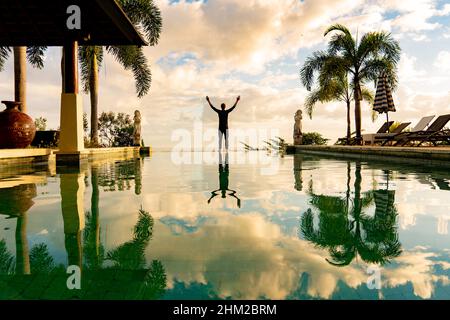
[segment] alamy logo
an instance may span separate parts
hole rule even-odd
[[[69,266],[66,273],[70,275],[67,280],[66,284],[68,289],[71,290],[80,290],[81,288],[81,270],[79,266],[73,265],[75,266]]]
[[[68,29],[71,30],[80,30],[81,28],[81,10],[79,6],[75,5],[70,5],[67,9],[66,13],[70,15],[67,20],[66,24]]]

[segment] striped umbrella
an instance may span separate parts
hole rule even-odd
[[[379,77],[377,83],[377,87],[373,110],[382,113],[386,113],[387,121],[389,123],[389,112],[396,112],[391,89],[388,83],[386,74],[383,72]]]

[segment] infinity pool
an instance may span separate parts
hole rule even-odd
[[[233,153],[219,159],[217,154],[193,153],[175,157],[169,153],[155,153],[152,158],[95,162],[79,169],[55,169],[48,165],[0,170],[0,299],[450,299],[450,236],[448,230],[450,215],[450,175],[446,169],[382,162],[359,162],[307,155],[281,157],[262,153]],[[72,279],[71,266],[81,274],[80,288],[71,287]]]

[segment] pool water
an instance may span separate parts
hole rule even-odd
[[[281,156],[262,153],[232,153],[225,159],[214,154],[185,154],[181,161],[170,153],[155,153],[151,158],[96,161],[77,169],[33,166],[0,170],[0,299],[450,299],[450,237],[448,227],[450,216],[450,175],[447,169],[389,162],[365,162],[308,155]]]

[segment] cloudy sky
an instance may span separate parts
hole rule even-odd
[[[325,48],[327,39],[322,36],[324,31],[330,24],[341,23],[349,27],[354,34],[382,30],[390,31],[401,44],[402,56],[399,67],[400,85],[394,96],[398,111],[392,118],[416,122],[421,116],[450,113],[449,75],[450,69],[450,5],[447,1],[425,0],[402,1],[398,0],[304,0],[235,0],[181,1],[155,0],[162,12],[164,25],[159,46],[145,48],[153,73],[152,91],[141,100],[136,97],[132,75],[121,68],[111,57],[107,57],[100,76],[100,111],[118,111],[131,113],[136,109],[141,110],[144,118],[144,143],[159,147],[169,148],[175,144],[174,133],[181,129],[191,133],[200,124],[205,129],[216,127],[216,116],[206,105],[204,98],[208,94],[216,104],[223,102],[231,105],[238,94],[242,96],[241,105],[231,117],[232,129],[276,130],[282,136],[290,140],[292,135],[293,116],[296,110],[302,108],[307,92],[300,84],[298,72],[306,57],[314,51]],[[60,83],[59,67],[60,49],[54,48],[49,51],[44,70],[28,70],[28,105],[31,116],[48,118],[50,128],[58,128]],[[345,135],[345,106],[337,102],[317,107],[313,119],[304,119],[304,131],[318,131],[331,139]],[[7,100],[13,97],[12,60],[0,75],[0,97]],[[365,105],[363,115],[363,127],[369,132],[380,126],[384,116],[372,124],[370,107]],[[89,112],[89,103],[86,95],[84,109]]]

